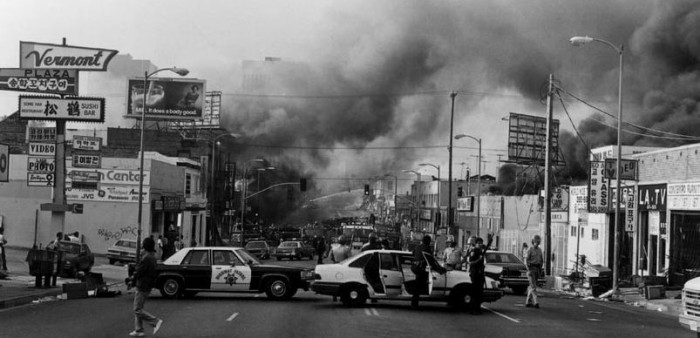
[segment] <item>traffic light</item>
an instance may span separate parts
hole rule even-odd
[[[364,195],[370,195],[370,188],[369,184],[365,184],[364,187]]]
[[[307,187],[306,184],[307,182],[305,178],[301,178],[300,181],[300,191],[306,191]]]
[[[463,188],[461,187],[457,187],[457,197],[463,197]]]

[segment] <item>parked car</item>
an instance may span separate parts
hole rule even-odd
[[[433,256],[429,254],[424,254],[430,277],[428,290],[416,290],[415,274],[411,269],[414,263],[414,257],[411,252],[395,250],[368,250],[336,264],[322,264],[315,267],[316,278],[311,285],[311,289],[320,294],[338,297],[346,306],[359,306],[365,304],[367,299],[378,300],[401,300],[410,301],[414,292],[421,292],[421,300],[430,301],[444,301],[457,308],[465,309],[470,301],[472,283],[468,273],[460,270],[444,270]],[[486,282],[483,301],[488,302],[493,302],[503,297],[503,291],[498,288],[498,282],[486,276]],[[368,280],[368,276],[376,276],[376,280],[372,281]]]
[[[305,257],[312,259],[315,254],[315,250],[312,246],[301,241],[284,241],[278,246],[275,254],[278,261],[284,258],[288,258],[291,260],[296,259],[300,260]]]
[[[161,295],[166,298],[174,298],[182,296],[192,297],[199,292],[265,293],[267,297],[273,299],[287,299],[292,297],[299,289],[308,290],[310,281],[314,278],[313,270],[308,268],[270,265],[264,265],[245,249],[240,247],[187,247],[177,252],[156,267],[157,274],[155,285],[160,291]]]
[[[485,257],[485,275],[497,281],[500,288],[508,287],[516,294],[521,295],[525,293],[529,285],[529,281],[527,275],[527,267],[517,256],[509,252],[491,251],[487,251]],[[538,285],[544,285],[546,280],[543,275],[538,281]]]
[[[136,254],[137,244],[136,240],[130,239],[120,239],[115,242],[108,250],[106,255],[109,261],[109,264],[114,264],[115,262],[119,262],[126,263],[135,262],[136,258]]]
[[[61,252],[60,270],[58,271],[58,275],[64,277],[77,277],[80,272],[89,272],[94,264],[94,255],[89,248],[87,244],[78,242],[66,241],[59,241],[56,246],[56,250]]]
[[[250,253],[261,259],[266,259],[270,258],[271,250],[271,246],[266,241],[262,240],[253,240],[255,241],[250,241],[245,245],[245,249]]]

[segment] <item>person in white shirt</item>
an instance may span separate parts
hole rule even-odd
[[[540,235],[535,235],[532,240],[532,245],[527,252],[526,263],[528,271],[527,273],[529,284],[526,300],[526,307],[532,307],[539,308],[539,305],[537,297],[537,282],[539,278],[543,263],[543,255],[542,251],[539,247],[541,240]]]

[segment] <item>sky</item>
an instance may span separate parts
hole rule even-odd
[[[223,122],[230,131],[244,135],[248,156],[270,156],[300,172],[330,181],[350,177],[363,178],[388,174],[407,181],[415,177],[401,170],[418,170],[424,175],[438,176],[434,167],[417,165],[427,162],[441,167],[441,178],[447,178],[452,101],[449,94],[455,91],[453,133],[470,135],[482,140],[482,173],[496,176],[497,169],[507,157],[508,122],[501,119],[511,112],[545,117],[544,90],[550,73],[554,77],[564,105],[555,97],[552,111],[563,132],[561,143],[570,163],[580,163],[588,148],[615,143],[615,120],[599,111],[616,116],[619,53],[599,42],[574,48],[568,41],[572,36],[587,35],[624,47],[624,120],[648,127],[695,136],[700,128],[699,110],[700,2],[689,0],[493,0],[449,0],[433,1],[403,0],[361,1],[279,0],[165,1],[1,0],[0,10],[4,14],[0,68],[18,68],[19,40],[60,44],[65,37],[68,45],[113,49],[138,59],[146,59],[161,67],[187,67],[191,77],[207,80],[207,89],[224,92]],[[244,60],[263,60],[266,56],[307,64],[311,70],[309,77],[284,79],[280,91],[263,98],[247,96],[241,88],[241,65]],[[468,138],[453,141],[453,178],[464,177],[466,166],[476,173],[478,143]],[[624,136],[625,144],[648,145],[678,145],[677,141],[644,137],[631,133]],[[17,92],[0,92],[0,115],[8,115],[17,109]],[[283,99],[277,95],[295,93]]]

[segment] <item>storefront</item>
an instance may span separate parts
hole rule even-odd
[[[680,285],[690,278],[700,275],[700,228],[700,182],[692,182],[688,183],[680,183],[668,184],[667,194],[668,198],[668,209],[670,213],[670,232],[666,235],[666,227],[659,226],[659,238],[670,236],[667,252],[669,258],[668,263],[668,272],[669,282],[673,285]]]
[[[666,224],[667,212],[666,194],[667,188],[666,184],[639,185],[638,209],[639,213],[637,244],[637,258],[635,263],[636,269],[638,275],[661,275],[666,267],[666,252],[668,237]]]

